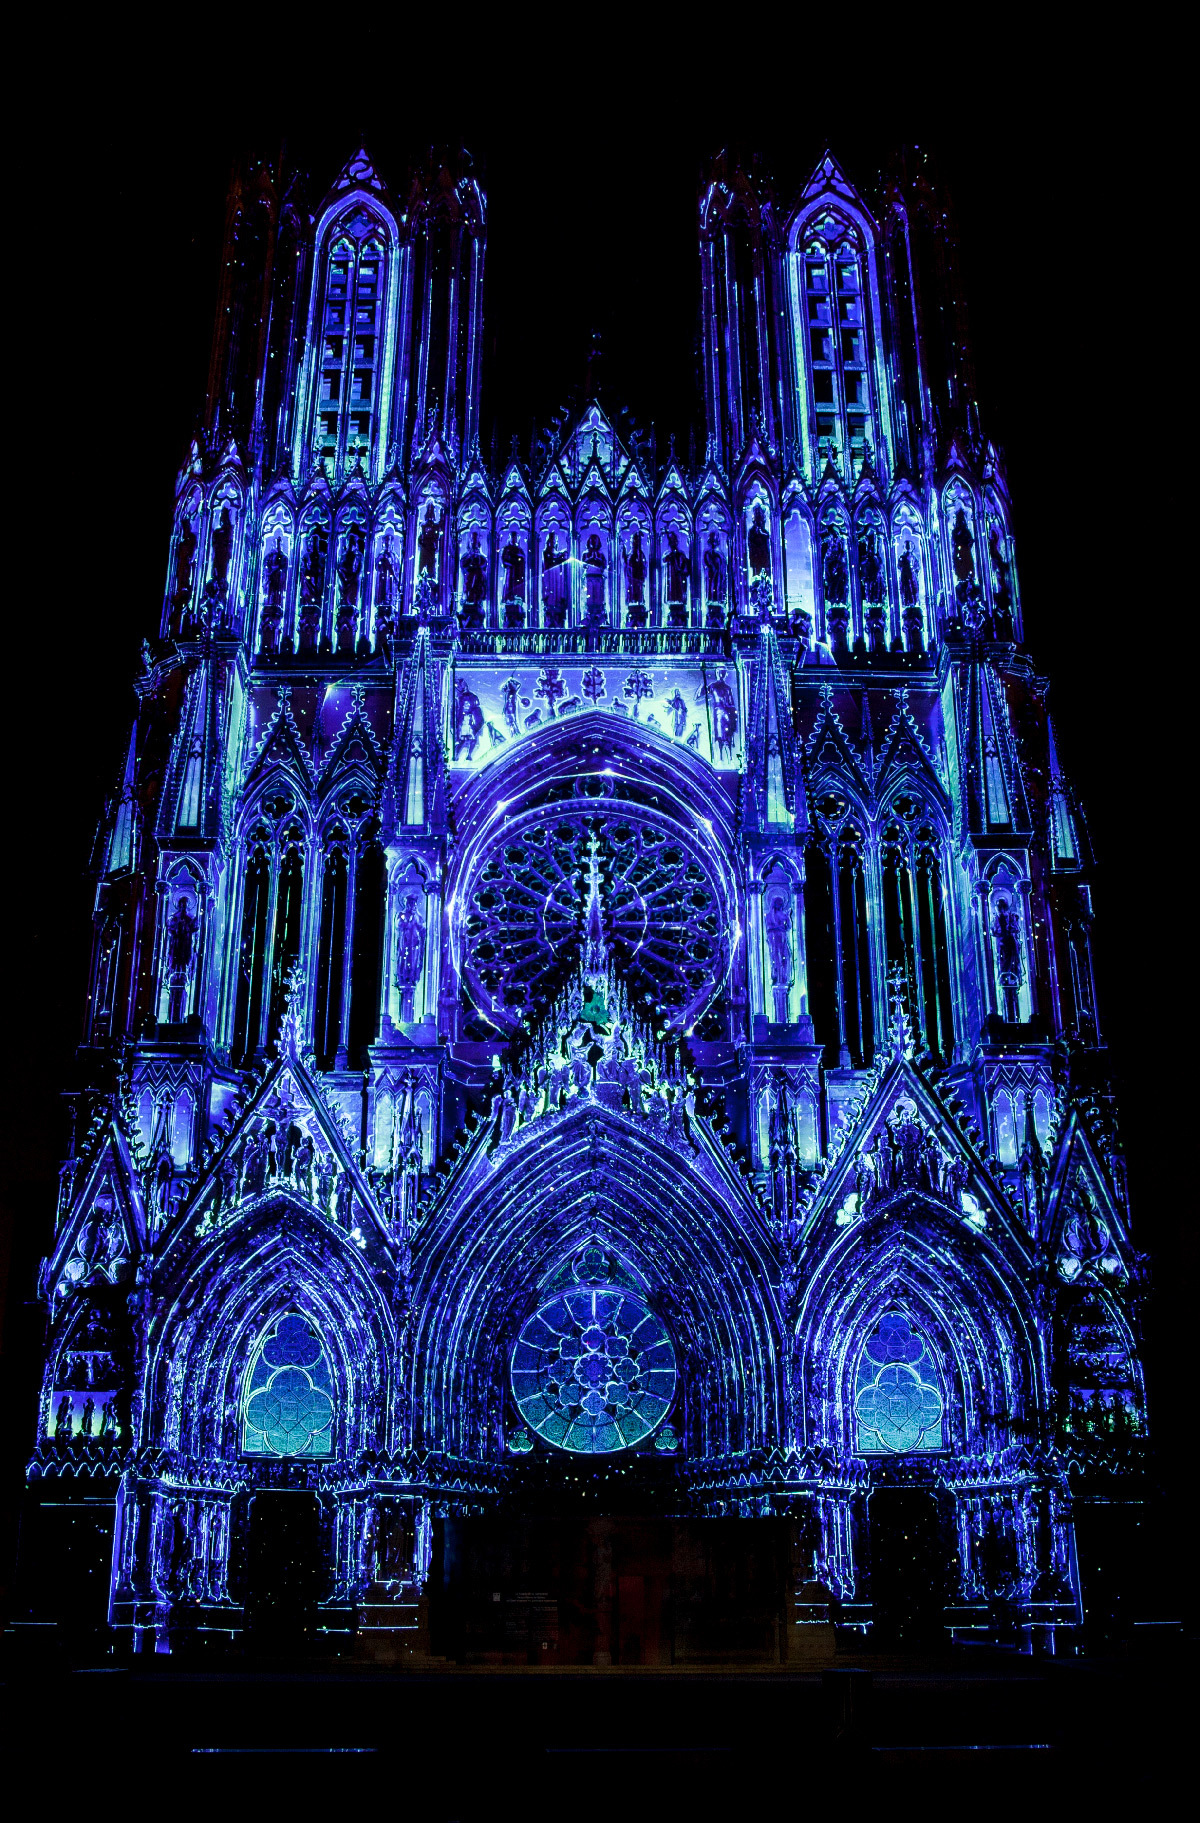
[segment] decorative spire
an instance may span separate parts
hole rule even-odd
[[[593,828],[589,845],[589,873],[588,900],[585,926],[584,971],[588,974],[602,974],[608,971],[608,952],[604,930],[600,886],[599,855],[599,839]]]
[[[896,963],[889,971],[889,986],[892,1003],[891,1032],[895,1058],[912,1060],[914,1052],[913,1031],[906,1004],[904,970]]]

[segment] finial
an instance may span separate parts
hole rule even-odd
[[[593,828],[589,844],[589,879],[584,958],[584,968],[587,973],[606,972],[608,957],[604,932],[600,888],[599,855],[599,839]]]
[[[889,984],[892,1002],[891,1032],[895,1057],[911,1060],[914,1050],[913,1030],[905,1002],[905,979],[904,970],[898,963],[889,968]]]

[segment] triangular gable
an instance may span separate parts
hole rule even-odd
[[[804,747],[806,778],[811,781],[822,769],[832,768],[845,774],[866,801],[871,797],[871,787],[834,705],[832,687],[822,686],[816,720]]]
[[[252,759],[246,777],[246,788],[254,785],[276,769],[286,771],[303,790],[310,791],[315,783],[311,765],[302,743],[290,706],[291,689],[284,687],[279,690],[277,707],[265,731],[257,752]]]
[[[43,1285],[46,1293],[82,1288],[101,1279],[109,1283],[119,1283],[127,1277],[132,1261],[141,1253],[146,1234],[146,1213],[139,1169],[120,1119],[114,1111],[106,1122],[89,1161],[78,1169],[69,1207],[52,1250],[43,1266]]]
[[[1072,1106],[1060,1130],[1050,1163],[1041,1227],[1042,1244],[1061,1277],[1069,1283],[1092,1272],[1108,1279],[1128,1273],[1133,1260],[1126,1213],[1079,1107]]]
[[[373,165],[365,146],[361,146],[342,169],[331,188],[330,196],[336,196],[355,188],[364,189],[376,195],[386,195],[387,187]]]
[[[806,1229],[844,1227],[884,1212],[894,1202],[919,1198],[976,1233],[1002,1234],[1026,1261],[1030,1258],[1029,1244],[1005,1190],[990,1169],[979,1134],[896,1045],[890,1058],[875,1069],[846,1124],[836,1133],[826,1165],[806,1200]]]
[[[338,778],[351,770],[360,769],[377,781],[385,768],[383,751],[365,713],[362,687],[355,687],[350,709],[329,750],[320,777],[320,790],[326,793]]]
[[[388,1226],[357,1155],[357,1142],[337,1108],[328,1101],[312,1063],[300,1050],[294,1016],[287,1014],[275,1056],[265,1071],[252,1082],[210,1141],[190,1194],[179,1212],[177,1234],[193,1228],[204,1234],[239,1220],[272,1199],[286,1197],[315,1211],[365,1246],[365,1225],[388,1239]]]
[[[881,796],[898,776],[918,776],[932,791],[937,802],[948,812],[949,802],[945,785],[939,774],[930,751],[917,726],[906,695],[901,694],[892,719],[882,739],[876,771],[876,791]]]

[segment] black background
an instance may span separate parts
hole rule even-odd
[[[465,14],[420,29],[366,27],[349,10],[272,34],[213,13],[164,37],[103,25],[86,42],[33,40],[16,64],[26,126],[10,139],[9,473],[28,502],[8,525],[10,822],[4,898],[9,911],[2,1277],[10,1280],[3,1328],[4,1508],[13,1511],[34,1422],[41,1316],[32,1301],[37,1262],[48,1243],[64,1131],[59,1092],[69,1084],[85,986],[91,888],[84,874],[96,820],[125,754],[139,642],[157,631],[175,475],[203,401],[228,173],[239,150],[301,164],[319,194],[363,138],[389,181],[431,142],[465,143],[488,192],[484,381],[484,449],[527,431],[580,385],[593,331],[603,335],[605,396],[686,449],[696,410],[699,287],[695,212],[702,164],[724,145],[757,150],[784,190],[802,183],[828,143],[852,180],[867,188],[893,145],[916,143],[933,151],[956,208],[984,428],[1007,451],[1027,639],[1052,688],[1062,760],[1083,796],[1096,851],[1097,969],[1102,1024],[1120,1097],[1138,1239],[1156,1261],[1148,1347],[1160,1476],[1177,1489],[1175,1438],[1183,1435],[1195,1231],[1178,1161],[1189,1151],[1194,1077],[1188,1024],[1194,914],[1179,812],[1191,765],[1192,689],[1184,638],[1195,608],[1181,472],[1189,445],[1187,231],[1177,120],[1184,53],[1152,11],[1117,38],[1058,36],[1007,17],[989,41],[966,42],[960,23],[926,20],[920,41],[876,42],[865,28],[808,13],[728,21],[699,46],[647,16],[538,39],[527,27],[483,37]]]

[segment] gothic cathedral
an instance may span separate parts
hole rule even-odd
[[[37,1604],[67,1600],[73,1571],[54,1543],[66,1511],[103,1592],[98,1618],[137,1650],[236,1640],[291,1601],[310,1629],[403,1652],[599,1663],[719,1657],[718,1561],[776,1566],[783,1605],[728,1650],[778,1661],[830,1616],[868,1642],[896,1626],[897,1531],[920,1521],[936,1631],[1065,1646],[1082,1620],[1077,1521],[1093,1470],[1144,1426],[1135,1253],[1092,979],[1088,836],[1028,649],[1002,456],[980,427],[946,214],[915,154],[864,198],[828,154],[793,198],[719,159],[698,202],[704,420],[692,463],[623,431],[597,398],[503,463],[480,450],[486,197],[466,162],[428,163],[395,190],[360,151],[321,200],[253,165],[232,186],[204,429],[179,473],[158,636],[145,644],[135,721],[98,837],[92,958],[73,1135],[42,1279],[47,1346],[24,1541]]]

